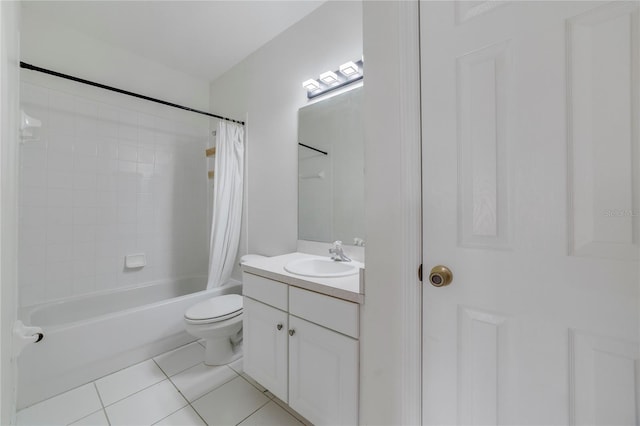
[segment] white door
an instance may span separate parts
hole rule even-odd
[[[358,341],[338,333],[289,315],[289,405],[315,425],[349,426],[358,425]]]
[[[251,299],[245,296],[243,300],[243,367],[246,373],[260,383],[272,393],[283,401],[287,402],[288,372],[288,331],[287,313]]]
[[[425,424],[638,424],[638,369],[639,301],[638,244],[640,240],[640,127],[640,42],[638,2],[522,2],[516,1],[424,2],[420,5],[423,136],[423,215],[425,276],[435,265],[444,265],[454,273],[451,285],[437,288],[425,279],[423,297],[423,420]]]

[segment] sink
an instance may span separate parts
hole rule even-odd
[[[291,261],[285,265],[284,269],[293,274],[312,277],[342,277],[357,274],[359,271],[359,267],[353,262],[343,262],[335,261],[329,258],[304,258]]]

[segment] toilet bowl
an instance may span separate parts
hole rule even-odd
[[[191,307],[187,310],[184,316],[186,331],[193,336],[205,340],[206,345],[205,354],[205,365],[222,365],[230,363],[242,355],[242,315],[243,309],[242,296],[235,294],[229,294],[210,298]]]

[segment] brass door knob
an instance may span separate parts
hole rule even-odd
[[[438,287],[443,287],[448,285],[452,282],[453,276],[451,270],[445,266],[441,265],[437,265],[431,269],[429,276],[429,281],[433,286]]]

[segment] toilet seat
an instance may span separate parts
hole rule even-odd
[[[224,321],[241,315],[243,310],[243,301],[242,296],[235,294],[229,294],[210,298],[193,306],[187,310],[184,316],[187,323],[194,324],[206,324]]]

